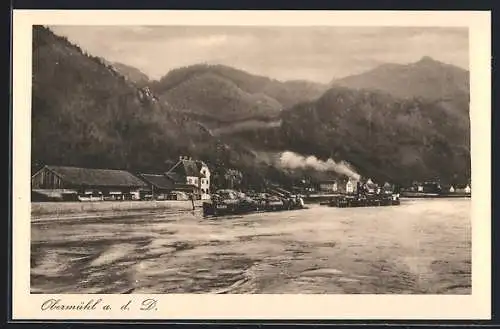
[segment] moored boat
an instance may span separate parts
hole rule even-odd
[[[393,194],[390,195],[386,194],[373,194],[369,195],[363,194],[358,194],[356,195],[343,195],[332,198],[328,203],[328,206],[333,207],[343,208],[350,207],[365,207],[388,206],[399,205],[400,203],[399,194]]]
[[[303,198],[297,195],[283,196],[274,195],[269,193],[261,193],[253,195],[246,195],[232,190],[227,189],[223,190],[219,190],[211,196],[211,201],[203,201],[203,216],[219,216],[235,214],[242,214],[261,211],[278,211],[300,209],[305,208]]]

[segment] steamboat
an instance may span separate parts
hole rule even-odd
[[[364,207],[387,206],[391,206],[400,205],[400,197],[399,190],[394,188],[390,185],[386,184],[381,188],[370,182],[367,184],[361,185],[359,182],[355,192],[353,192],[335,196],[326,202],[321,203],[331,207],[345,208],[350,207]]]

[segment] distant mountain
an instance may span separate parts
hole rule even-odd
[[[326,90],[326,86],[318,83],[303,81],[293,81],[283,82],[265,77],[250,74],[244,71],[221,65],[209,65],[199,64],[173,70],[158,81],[151,83],[151,90],[162,100],[186,112],[211,127],[218,127],[246,120],[273,120],[278,116],[279,112],[301,102],[316,99]]]
[[[466,103],[468,102],[469,88],[469,72],[461,68],[448,64],[437,61],[425,55],[421,60],[408,64],[385,64],[363,73],[346,77],[341,79],[334,80],[331,86],[341,86],[356,89],[368,89],[382,91],[401,98],[411,98],[416,97],[434,100],[450,100],[456,97],[465,98]]]
[[[119,73],[124,76],[130,81],[136,84],[137,86],[142,87],[146,87],[150,82],[150,80],[148,76],[137,68],[122,63],[116,62],[112,62],[114,63],[110,63],[118,72]]]
[[[249,93],[239,88],[233,81],[212,73],[204,73],[195,76],[177,85],[161,94],[160,99],[165,101],[178,109],[191,114],[193,118],[197,118],[201,120],[205,123],[211,119],[217,122],[231,124],[237,121],[258,118],[272,118],[277,116],[281,110],[281,103],[263,93]],[[202,116],[205,120],[201,119]]]

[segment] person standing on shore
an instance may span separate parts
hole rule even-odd
[[[300,206],[300,208],[304,208],[305,206],[304,200],[303,199],[301,195],[299,195],[298,198]]]
[[[193,212],[195,209],[194,198],[194,194],[192,193],[190,193],[189,196],[190,199],[192,204]]]

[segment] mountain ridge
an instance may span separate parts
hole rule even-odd
[[[130,81],[141,87],[146,87],[152,82],[148,75],[143,72],[137,68],[120,62],[109,62],[109,64],[117,70],[117,72],[126,77]]]
[[[271,121],[276,119],[280,112],[300,102],[320,97],[327,86],[302,80],[283,82],[263,76],[254,75],[242,70],[223,65],[196,64],[172,70],[159,80],[151,82],[150,86],[153,93],[162,100],[198,118],[200,123],[211,129],[222,129],[241,126],[231,124],[235,122],[240,123],[245,120],[256,121]]]
[[[334,79],[329,86],[340,86],[357,89],[369,89],[387,92],[396,97],[407,98],[420,97],[433,100],[450,99],[469,94],[469,71],[462,68],[435,60],[428,56],[423,56],[421,59],[415,62],[404,64],[386,63],[364,72],[338,79]]]

